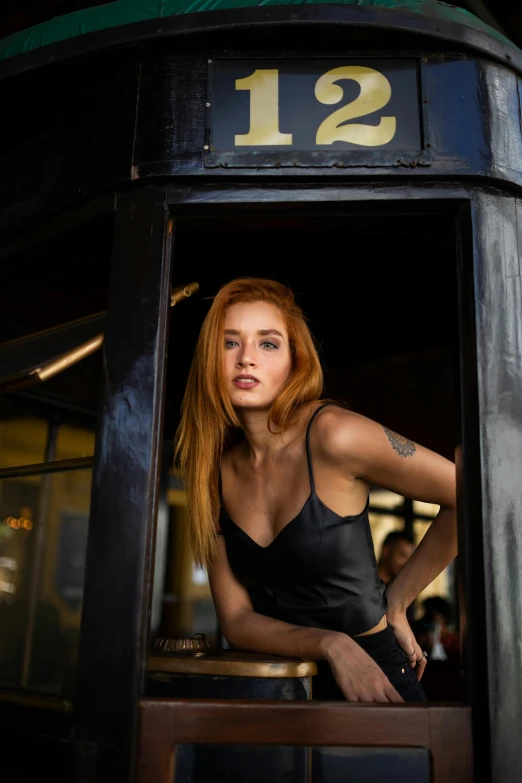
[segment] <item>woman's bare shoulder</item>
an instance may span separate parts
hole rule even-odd
[[[361,414],[338,405],[329,405],[318,413],[312,429],[314,443],[318,451],[324,456],[334,460],[344,460],[354,452],[359,450],[366,440],[371,437],[380,426],[374,421]]]

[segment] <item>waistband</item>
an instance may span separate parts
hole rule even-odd
[[[365,650],[368,654],[372,656],[377,653],[396,646],[395,634],[392,626],[387,624],[387,627],[381,631],[371,634],[363,636],[356,636],[352,637],[355,642]]]

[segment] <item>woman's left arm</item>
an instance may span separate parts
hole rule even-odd
[[[366,417],[336,409],[337,427],[332,416],[329,424],[325,418],[324,425],[328,432],[325,441],[329,446],[330,455],[340,464],[339,459],[351,477],[358,478],[410,498],[439,505],[440,511],[411,557],[387,590],[388,607],[387,618],[394,628],[397,639],[406,654],[410,655],[410,666],[418,666],[417,672],[420,679],[426,662],[406,619],[406,609],[422,590],[436,578],[457,555],[456,492],[455,464],[434,452],[415,443]]]

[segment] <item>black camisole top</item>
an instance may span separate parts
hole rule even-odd
[[[365,632],[377,625],[386,612],[385,585],[379,578],[368,516],[368,501],[364,510],[358,515],[342,517],[332,511],[316,496],[309,439],[312,423],[319,412],[328,404],[317,409],[311,418],[306,431],[306,449],[311,492],[301,512],[285,526],[267,547],[260,546],[228,516],[221,501],[220,528],[225,540],[228,560],[235,577],[246,587],[256,612],[293,624],[343,632],[351,636]]]

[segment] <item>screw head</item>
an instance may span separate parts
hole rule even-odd
[[[206,107],[210,107],[211,104],[208,102],[205,103]]]
[[[205,150],[208,150],[209,149],[209,145],[207,144],[205,144],[204,147]]]

